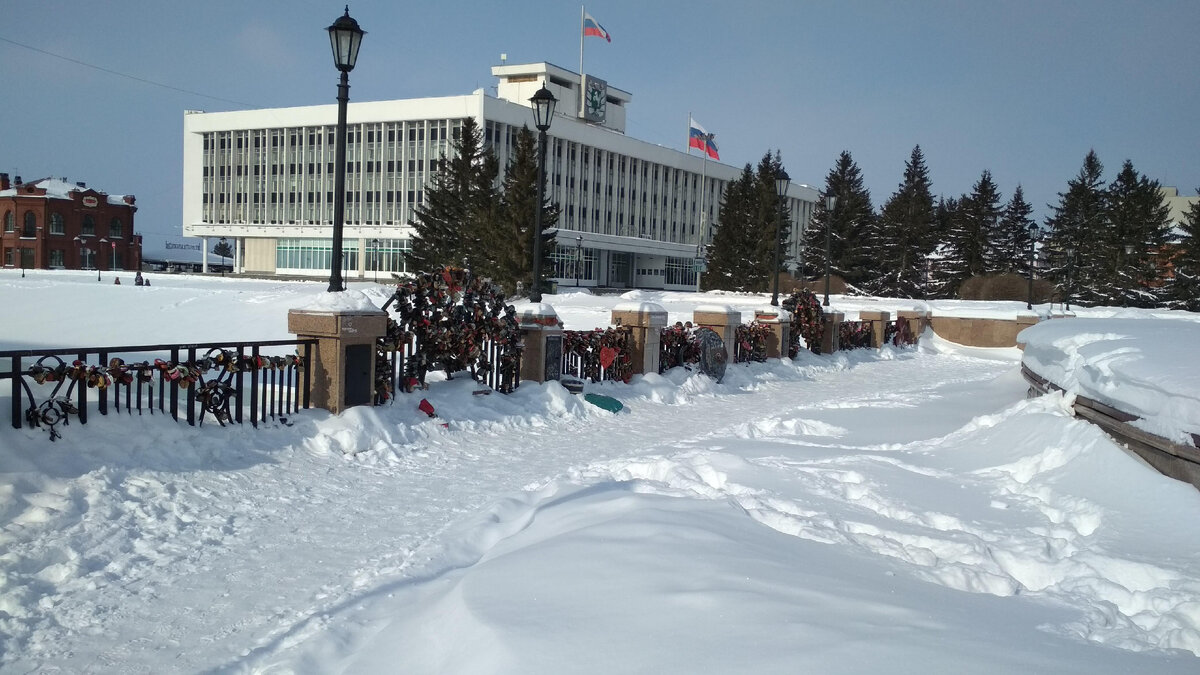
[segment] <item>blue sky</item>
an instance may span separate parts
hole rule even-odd
[[[1019,182],[1040,219],[1079,169],[1088,149],[1096,149],[1110,180],[1126,158],[1148,176],[1191,196],[1200,184],[1200,39],[1200,3],[1195,0],[1087,1],[710,1],[596,0],[586,8],[613,36],[612,42],[587,38],[585,70],[632,94],[627,133],[652,142],[683,149],[688,111],[717,137],[724,162],[740,166],[778,148],[794,181],[819,186],[843,149],[853,153],[877,208],[895,190],[913,145],[922,145],[937,195],[956,196],[969,191],[984,169],[991,171],[1006,200]],[[187,108],[210,111],[334,103],[337,77],[324,30],[343,10],[337,2],[5,2],[0,5],[0,170],[27,179],[61,175],[109,192],[137,194],[139,232],[178,235],[180,227],[182,116]],[[351,80],[351,101],[462,94],[495,84],[489,69],[506,52],[510,64],[545,60],[575,71],[578,67],[580,3],[558,0],[447,2],[354,2],[349,10],[368,33]],[[19,46],[14,42],[176,88],[170,89],[116,76]]]

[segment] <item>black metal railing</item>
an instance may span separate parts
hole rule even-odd
[[[905,318],[897,318],[895,321],[887,323],[884,328],[884,344],[892,344],[896,346],[907,346],[917,344],[917,337],[912,330],[909,319]]]
[[[699,364],[701,352],[701,344],[689,321],[687,326],[678,325],[661,329],[660,334],[659,374],[676,367]]]
[[[430,369],[445,368],[447,379],[452,379],[456,371],[442,363],[430,363],[428,354],[421,349],[420,337],[412,333],[390,331],[392,335],[379,339],[376,348],[376,382],[375,403],[379,405],[391,399],[397,391],[410,392],[427,386],[426,375]],[[510,393],[518,387],[522,353],[521,349],[514,349],[510,340],[499,341],[483,337],[479,342],[464,351],[472,355],[461,364],[473,379],[501,393]]]
[[[563,331],[561,374],[597,382],[605,380],[628,381],[633,375],[632,348],[632,330],[626,327],[605,328],[588,331]]]
[[[0,364],[8,361],[8,370],[0,370],[0,381],[9,380],[11,395],[10,410],[12,428],[47,427],[52,441],[61,436],[59,425],[66,426],[73,416],[86,425],[91,407],[100,414],[168,414],[175,420],[184,419],[191,425],[202,425],[206,415],[220,423],[243,423],[247,416],[254,427],[266,419],[286,421],[286,416],[310,406],[312,349],[318,342],[311,338],[273,341],[148,345],[0,351]],[[279,347],[292,347],[295,353],[278,355]]]
[[[735,327],[734,362],[741,363],[753,361],[762,362],[766,360],[767,341],[770,328],[767,324],[763,324],[756,322],[745,323]]]
[[[863,321],[842,321],[839,326],[839,349],[844,350],[866,348],[873,348],[874,321],[867,320]]]

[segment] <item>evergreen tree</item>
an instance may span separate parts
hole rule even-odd
[[[1032,206],[1024,199],[1022,187],[1018,184],[1011,198],[1004,208],[992,243],[995,267],[995,271],[1019,274],[1026,276],[1030,274],[1030,248],[1032,244],[1029,227],[1036,222],[1030,217],[1033,211]]]
[[[1102,300],[1104,292],[1098,271],[1102,268],[1104,245],[1101,241],[1107,215],[1107,194],[1102,185],[1103,166],[1093,150],[1088,153],[1077,176],[1069,182],[1067,191],[1059,194],[1059,204],[1052,207],[1052,214],[1046,219],[1048,272],[1057,282],[1061,291],[1073,301],[1091,303]]]
[[[494,228],[489,237],[491,241],[503,244],[491,248],[482,267],[492,279],[511,294],[519,281],[527,288],[532,281],[532,231],[536,215],[538,165],[536,135],[524,126],[515,136],[512,156],[506,170],[502,186],[502,195]],[[553,269],[552,253],[555,245],[555,235],[546,231],[554,227],[559,217],[559,207],[543,202],[542,222],[543,228],[541,249],[543,278],[546,272]]]
[[[882,208],[875,228],[873,253],[879,272],[871,287],[873,293],[896,297],[921,297],[926,294],[927,257],[936,245],[933,235],[936,216],[928,173],[920,146],[916,146],[906,162],[903,181]]]
[[[768,152],[763,156],[755,170],[752,201],[753,216],[750,230],[754,232],[753,251],[748,264],[748,289],[757,292],[769,291],[772,287],[773,279],[786,264],[786,259],[782,254],[790,237],[790,219],[786,210],[786,202],[779,198],[776,182],[777,175],[783,170],[781,158],[778,152],[774,155]],[[781,252],[780,269],[775,269],[775,258],[777,249]]]
[[[957,291],[958,276],[951,272],[965,266],[963,259],[959,257],[957,249],[948,244],[950,233],[960,228],[958,222],[962,217],[962,208],[959,199],[951,197],[941,199],[936,209],[934,222],[938,243],[929,255],[928,297],[941,298],[953,298]]]
[[[742,291],[749,290],[749,271],[753,254],[753,235],[750,225],[752,221],[752,197],[754,193],[755,175],[750,164],[746,164],[740,176],[726,186],[719,209],[718,222],[711,242],[706,248],[707,269],[701,280],[701,290],[719,290]]]
[[[481,220],[496,211],[493,204],[497,197],[495,187],[498,171],[498,160],[483,143],[482,133],[474,117],[466,117],[457,138],[451,141],[451,156],[442,155],[432,182],[425,187],[425,201],[417,207],[413,227],[416,234],[407,257],[409,266],[417,270],[429,271],[445,265],[458,266],[484,260],[491,242],[485,241],[487,231],[492,225]]]
[[[222,238],[214,246],[212,253],[222,258],[222,264],[224,264],[224,259],[234,257],[233,247],[226,239]]]
[[[877,275],[873,234],[875,216],[869,191],[865,188],[861,171],[848,151],[843,151],[834,167],[827,174],[824,195],[834,195],[837,199],[833,215],[826,210],[824,199],[819,199],[804,238],[804,265],[811,277],[823,277],[826,269],[826,246],[828,242],[830,251],[829,269],[831,274],[842,276],[850,284],[861,285]],[[827,234],[831,235],[827,243]]]
[[[945,270],[946,280],[955,291],[966,279],[995,271],[993,235],[998,228],[1000,212],[1000,194],[988,170],[984,170],[972,189],[972,193],[961,198],[957,216],[951,219],[946,241],[950,253],[947,260],[948,264]]]
[[[1130,161],[1126,159],[1121,170],[1108,188],[1108,216],[1103,240],[1106,257],[1098,269],[1101,285],[1103,303],[1112,305],[1149,307],[1157,305],[1159,301],[1157,286],[1159,272],[1152,255],[1166,245],[1170,229],[1169,210],[1162,197],[1159,183],[1137,172]]]
[[[1183,221],[1177,225],[1181,235],[1178,242],[1178,251],[1173,260],[1175,276],[1169,286],[1171,307],[1200,313],[1200,200],[1193,202]]]

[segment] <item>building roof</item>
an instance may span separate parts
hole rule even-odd
[[[68,182],[65,178],[46,177],[32,181],[25,182],[5,190],[0,190],[0,197],[14,197],[19,196],[31,198],[38,198],[72,200],[71,193],[80,193],[90,191],[107,198],[107,203],[113,205],[129,205],[125,195],[112,195],[76,184]],[[19,188],[22,188],[32,186],[45,190],[45,194],[27,194],[19,193]]]

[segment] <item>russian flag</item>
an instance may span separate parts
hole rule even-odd
[[[689,136],[689,148],[695,148],[705,153],[711,158],[715,160],[719,160],[719,154],[717,146],[713,139],[715,134],[710,134],[698,123],[693,119],[689,118],[690,125]]]
[[[611,38],[609,33],[589,14],[585,12],[584,19],[584,25],[583,36],[591,36],[602,37],[611,43]]]

